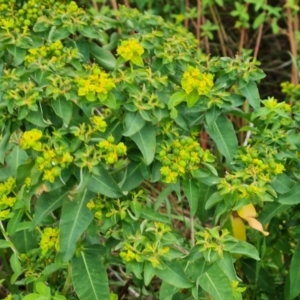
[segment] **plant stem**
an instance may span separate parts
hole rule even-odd
[[[62,295],[66,296],[69,290],[72,283],[72,271],[71,266],[69,263],[67,271],[67,275],[61,294],[62,292]]]
[[[197,47],[200,48],[200,35],[201,19],[201,9],[202,5],[201,4],[201,0],[197,0],[197,15],[196,32],[196,37],[198,41],[198,43]]]
[[[293,59],[294,63],[292,64],[291,77],[291,82],[296,85],[300,82],[299,81],[297,71],[297,67],[295,62],[297,61],[297,50],[295,34],[293,26],[292,15],[291,9],[288,4],[288,2],[290,1],[286,0],[286,10],[288,26],[288,36],[290,44],[291,52]]]

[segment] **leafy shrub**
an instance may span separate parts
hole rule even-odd
[[[298,125],[300,112],[298,103],[279,102],[272,97],[261,101],[256,83],[265,76],[258,66],[258,62],[246,56],[226,57],[206,57],[197,52],[197,40],[184,28],[152,15],[125,8],[102,15],[91,15],[72,1],[27,1],[23,3],[2,0],[0,6],[2,17],[0,21],[0,103],[1,111],[0,194],[1,257],[3,264],[2,283],[8,299],[113,299],[122,298],[128,289],[134,299],[146,295],[161,299],[241,299],[244,292],[254,299],[295,298],[299,292],[298,268],[299,246],[294,251],[298,231],[295,205],[299,203],[299,152]],[[287,95],[295,95],[298,86],[283,84]],[[209,142],[201,141],[203,131],[209,135]],[[249,103],[251,114],[243,108]]]

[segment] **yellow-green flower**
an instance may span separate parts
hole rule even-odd
[[[34,128],[35,129],[33,129],[29,131],[25,131],[22,136],[20,142],[20,147],[25,150],[31,148],[37,151],[41,151],[41,142],[37,142],[42,138],[43,134],[42,131],[39,130]]]
[[[41,239],[40,243],[40,247],[42,251],[42,254],[45,255],[48,251],[53,250],[59,251],[59,230],[58,228],[54,228],[48,227],[44,229]]]
[[[189,94],[195,91],[200,95],[207,95],[210,91],[213,86],[213,80],[214,76],[212,74],[208,73],[201,73],[200,70],[191,66],[188,66],[187,70],[184,72],[183,77],[181,81],[182,88],[184,89],[187,94]]]
[[[0,211],[0,220],[6,219],[10,212],[10,209],[8,209]]]
[[[130,61],[137,65],[143,65],[143,63],[141,57],[144,52],[144,49],[137,39],[131,39],[130,40],[122,41],[120,46],[117,49],[117,54],[122,57],[125,61]]]
[[[274,170],[274,172],[276,175],[279,174],[284,173],[282,172],[286,169],[285,168],[282,164],[278,163],[277,162]]]

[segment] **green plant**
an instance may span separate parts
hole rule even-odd
[[[155,299],[264,299],[277,295],[283,299],[293,299],[299,294],[298,270],[299,246],[294,250],[297,240],[297,211],[294,206],[299,204],[299,145],[297,132],[300,112],[298,104],[280,103],[272,97],[260,100],[257,83],[265,76],[256,60],[244,55],[233,57],[208,57],[199,54],[195,37],[184,28],[153,15],[124,7],[101,14],[91,15],[72,1],[25,1],[21,3],[2,0],[0,6],[1,17],[0,22],[0,106],[1,110],[0,173],[0,226],[1,230],[0,253],[3,263],[0,275],[8,299],[115,299],[124,297],[141,298],[148,295]],[[203,146],[199,136],[203,130],[209,135],[209,147]],[[279,238],[283,229],[288,232],[283,243]],[[241,135],[238,130],[246,132],[245,138],[239,142]],[[237,119],[242,119],[246,125],[240,128]],[[249,111],[243,110],[246,100],[250,106]]]

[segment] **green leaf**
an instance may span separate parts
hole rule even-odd
[[[147,165],[151,164],[154,158],[156,147],[156,133],[154,127],[151,123],[146,123],[144,127],[138,132],[130,137],[136,144],[142,153],[146,164]]]
[[[36,248],[38,247],[38,243],[37,238],[38,236],[36,231],[31,231],[27,229],[25,229],[23,230],[17,231],[12,237],[11,235],[11,240],[14,245],[20,253],[28,253],[31,249]]]
[[[234,264],[233,259],[230,253],[226,251],[224,251],[223,254],[223,258],[218,260],[216,262],[222,271],[226,274],[227,278],[231,281],[241,281],[237,276]]]
[[[273,217],[276,216],[285,211],[291,207],[290,205],[281,204],[277,202],[272,202],[270,203],[266,203],[263,207],[263,208],[258,217],[258,220],[264,225],[268,224]]]
[[[88,190],[93,191],[91,192],[99,193],[108,197],[115,198],[117,198],[123,195],[118,185],[115,181],[110,175],[102,166],[98,165],[97,167],[93,169],[93,173],[91,177],[87,186]]]
[[[298,244],[294,252],[291,262],[289,276],[289,299],[291,300],[295,298],[299,295],[300,291],[300,244],[298,241]]]
[[[89,49],[91,54],[99,65],[109,70],[113,70],[115,68],[116,64],[116,60],[114,56],[109,51],[104,49],[100,47],[96,44],[92,42],[89,42]]]
[[[9,45],[11,46],[8,46],[7,50],[11,53],[13,57],[13,61],[12,65],[15,66],[21,65],[24,60],[26,54],[26,50],[19,48],[14,45]]]
[[[8,241],[1,239],[0,240],[0,249],[7,248],[9,248],[11,245],[12,244]]]
[[[173,299],[173,295],[177,293],[179,289],[178,288],[173,286],[174,285],[169,284],[165,281],[163,281],[160,288],[159,295],[159,299],[162,300],[171,300]]]
[[[105,268],[102,263],[100,255],[94,255],[81,252],[79,257],[74,257],[71,262],[72,270],[72,279],[75,291],[80,300],[110,300],[109,289],[107,276]]]
[[[205,126],[206,131],[216,144],[218,149],[220,153],[224,155],[228,164],[230,164],[233,158],[237,151],[238,147],[238,143],[237,138],[234,127],[228,118],[224,115],[220,115],[217,119],[212,125],[211,127]]]
[[[214,122],[215,122],[222,112],[223,111],[219,108],[215,106],[213,106],[213,107],[206,111],[205,116],[207,126],[210,128],[212,127]]]
[[[13,271],[15,276],[14,275],[11,279],[11,283],[15,283],[14,282],[17,278],[22,272],[22,267],[17,255],[17,253],[13,253],[10,258],[10,265]]]
[[[123,132],[123,135],[129,137],[133,135],[142,129],[146,122],[140,115],[138,112],[132,113],[134,112],[127,112],[124,119],[124,126],[125,132]]]
[[[295,183],[289,176],[283,173],[283,174],[278,175],[275,179],[271,184],[271,185],[277,193],[281,194],[288,193],[294,185]]]
[[[260,98],[257,86],[255,82],[251,80],[246,84],[246,85],[239,89],[242,95],[246,97],[247,100],[248,98],[249,103],[254,109],[258,109],[260,106]]]
[[[54,31],[54,32],[51,36],[49,40],[52,41],[61,40],[67,38],[70,34],[69,30],[67,28],[63,27],[61,28],[60,28]]]
[[[123,191],[129,191],[139,186],[144,179],[142,175],[140,167],[141,163],[133,162],[133,161],[128,164],[126,174],[126,178],[121,187]]]
[[[193,107],[199,99],[199,95],[197,91],[194,90],[194,91],[186,96],[187,106],[189,108]]]
[[[189,280],[182,267],[179,263],[178,261],[173,261],[171,262],[164,262],[162,265],[163,269],[156,269],[156,275],[165,282],[178,288],[191,288],[194,284]]]
[[[17,174],[17,170],[20,165],[24,164],[28,157],[26,151],[17,146],[14,146],[12,150],[8,156],[7,157],[6,161],[7,167],[7,171],[10,175],[11,176],[16,176]]]
[[[183,182],[183,190],[188,200],[190,208],[190,214],[192,217],[196,214],[198,206],[199,200],[200,202],[199,188],[198,183],[196,179],[188,178],[190,179],[184,179]]]
[[[152,221],[156,221],[164,223],[170,223],[169,219],[165,216],[161,214],[146,206],[144,206],[142,211],[141,212],[141,216],[145,219]]]
[[[60,251],[62,254],[62,260],[65,262],[70,260],[73,256],[76,250],[76,244],[80,237],[87,228],[92,221],[94,216],[93,212],[87,208],[86,204],[93,198],[94,194],[85,190],[81,193],[74,195],[75,199],[65,199],[63,204],[62,211],[59,228],[60,228]]]
[[[77,49],[80,54],[81,54],[81,58],[84,63],[87,63],[89,59],[89,47],[85,39],[80,39],[76,40],[69,41],[65,44],[69,47],[71,47]]]
[[[56,209],[62,206],[64,199],[68,199],[69,189],[59,189],[49,192],[44,192],[38,199],[36,204],[35,213],[33,218],[33,222],[32,227],[33,228],[41,223],[48,215],[50,213]]]
[[[171,109],[175,107],[186,99],[187,95],[184,91],[179,91],[172,94],[172,95],[168,103],[168,108]]]
[[[204,290],[215,300],[235,300],[232,289],[231,284],[231,282],[226,276],[222,270],[217,264],[213,264],[208,270],[197,279],[197,282],[201,287]]]
[[[100,34],[97,29],[92,26],[86,26],[82,28],[80,28],[78,29],[79,33],[84,36],[90,38],[94,39],[95,38],[99,38]]]
[[[218,191],[214,193],[213,193],[207,201],[205,205],[205,209],[209,209],[218,203],[223,200],[223,196],[221,195],[219,191]]]
[[[15,211],[13,217],[8,221],[7,228],[7,232],[10,236],[14,234],[17,230],[19,224],[24,213],[24,210],[22,209],[17,209],[19,210]]]
[[[10,133],[6,133],[2,138],[0,142],[0,163],[3,164],[4,162],[4,157],[5,159],[7,145],[8,145],[11,134]]]
[[[300,183],[296,183],[291,190],[287,193],[283,194],[279,197],[279,201],[277,202],[287,205],[294,205],[300,203]]]
[[[32,294],[29,294],[24,297],[23,296],[23,300],[49,300],[49,297],[45,297],[40,295],[41,294],[34,293],[30,293]]]
[[[71,101],[67,101],[67,100],[61,97],[60,97],[55,100],[53,99],[51,102],[53,109],[56,115],[60,117],[62,119],[65,126],[68,127],[69,124],[71,120],[73,113],[73,105]]]
[[[258,251],[257,250],[254,246],[246,242],[242,241],[238,241],[238,243],[229,251],[233,254],[239,254],[252,258],[256,260],[260,260]]]
[[[38,294],[48,297],[52,296],[51,295],[51,291],[50,287],[46,286],[43,282],[38,282],[35,287],[37,293],[40,293]]]
[[[145,286],[148,286],[150,283],[152,279],[155,275],[156,271],[155,268],[153,268],[152,264],[150,262],[146,261],[144,267],[144,282]]]
[[[26,116],[26,120],[34,125],[35,125],[39,127],[43,127],[42,128],[46,127],[50,125],[50,123],[46,123],[42,116],[42,113],[39,111],[30,111],[28,115]]]

